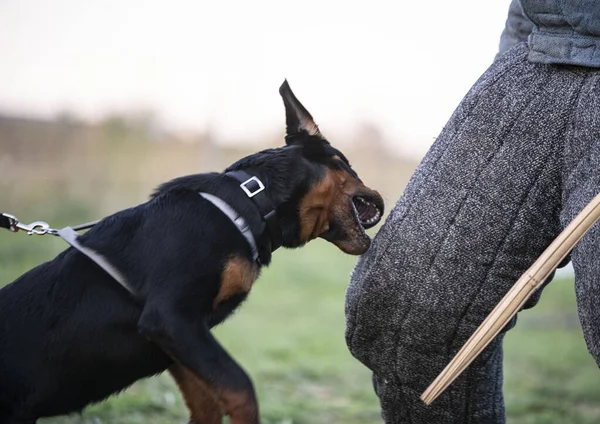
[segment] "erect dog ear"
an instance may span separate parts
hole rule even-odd
[[[322,137],[320,131],[313,118],[303,105],[301,104],[292,91],[286,79],[284,81],[279,90],[279,92],[283,99],[286,113],[286,132],[287,136],[293,136],[301,134],[303,132],[308,135]],[[286,143],[290,145],[290,141],[286,137]]]

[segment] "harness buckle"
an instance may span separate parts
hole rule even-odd
[[[240,186],[242,188],[249,198],[253,197],[257,194],[263,191],[265,187],[261,180],[256,177],[257,176],[252,176],[252,177],[241,183]],[[258,187],[250,187],[248,186],[254,182]]]

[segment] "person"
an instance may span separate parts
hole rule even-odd
[[[468,92],[416,170],[404,192],[373,241],[371,249],[357,262],[346,296],[346,340],[351,353],[373,371],[373,387],[379,398],[385,423],[420,424],[451,423],[505,423],[505,414],[502,387],[502,332],[462,375],[429,407],[418,398],[520,276],[588,202],[600,191],[600,2],[593,0],[516,0],[511,4],[497,59]],[[600,365],[600,227],[596,224],[572,252],[579,315],[589,351]],[[537,298],[525,306],[532,307]]]

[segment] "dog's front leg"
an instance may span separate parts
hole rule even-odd
[[[169,371],[177,383],[191,415],[189,424],[222,424],[223,408],[220,404],[219,398],[205,381],[202,380],[190,370],[178,363],[174,363],[169,369]]]
[[[162,301],[145,307],[138,324],[139,332],[158,345],[177,362],[196,375],[199,380],[205,382],[208,387],[216,396],[224,411],[230,418],[230,424],[259,424],[258,407],[253,386],[251,380],[241,367],[236,363],[212,335],[204,323],[196,323],[181,316],[181,314],[166,306],[166,302]]]

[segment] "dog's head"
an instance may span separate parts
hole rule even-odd
[[[381,220],[384,210],[384,201],[378,192],[364,185],[346,158],[339,150],[335,149],[321,133],[312,116],[299,101],[290,88],[286,80],[279,89],[284,102],[286,114],[286,145],[299,150],[304,162],[304,169],[294,171],[306,174],[296,191],[302,194],[292,206],[297,216],[296,234],[299,244],[303,244],[315,238],[320,237],[334,244],[345,253],[357,255],[363,254],[369,249],[371,241],[365,230],[374,226]]]

